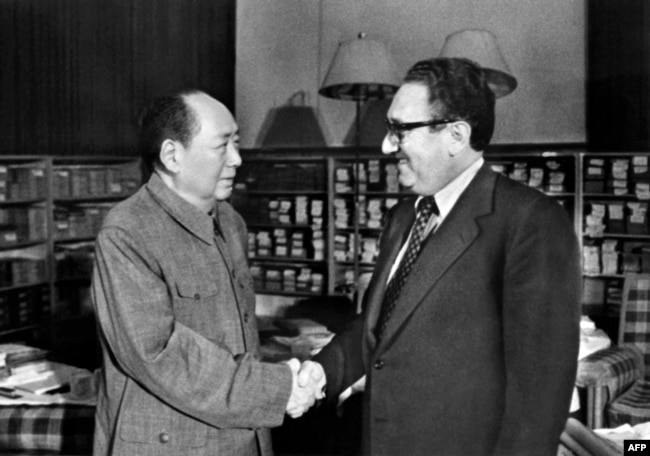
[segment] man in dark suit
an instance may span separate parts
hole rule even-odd
[[[494,130],[494,97],[480,68],[466,59],[438,59],[419,61],[408,72],[387,113],[387,132],[382,147],[384,154],[394,154],[399,160],[400,183],[417,195],[401,201],[388,212],[375,271],[364,298],[364,312],[315,357],[326,372],[329,399],[343,398],[363,389],[362,451],[373,456],[402,454],[454,456],[555,455],[561,431],[568,415],[578,355],[580,274],[578,244],[569,215],[554,199],[493,172],[481,156]]]

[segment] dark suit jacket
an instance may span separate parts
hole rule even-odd
[[[559,436],[568,415],[578,355],[580,273],[577,240],[568,214],[555,200],[495,173],[484,165],[436,232],[427,239],[401,293],[394,312],[378,345],[373,334],[389,271],[414,219],[413,198],[400,203],[391,210],[381,241],[378,262],[364,300],[364,313],[339,335],[315,358],[324,366],[328,381],[328,397],[332,399],[362,375],[367,374],[363,413],[363,443],[366,454],[378,455],[556,455]]]

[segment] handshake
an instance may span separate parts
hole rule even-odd
[[[303,415],[316,401],[325,397],[324,389],[326,384],[326,379],[324,371],[321,365],[315,362],[310,361],[306,361],[301,364],[298,359],[294,358],[287,362],[291,370],[293,379],[292,390],[286,409],[287,414],[293,418],[297,418]]]

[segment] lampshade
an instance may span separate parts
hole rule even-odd
[[[388,98],[394,94],[402,83],[396,66],[387,48],[381,41],[366,39],[364,34],[360,34],[357,39],[345,41],[340,44],[332,61],[319,93],[324,96],[330,98],[348,100],[367,100]]]
[[[299,91],[290,97],[286,105],[273,108],[269,111],[260,131],[258,142],[264,147],[324,147],[326,142],[314,109],[306,104],[306,98],[307,94],[303,91]]]
[[[462,57],[470,59],[480,65],[486,75],[489,87],[493,90],[497,98],[510,94],[517,86],[517,80],[511,73],[499,49],[495,35],[486,30],[462,30],[447,36],[439,57]]]

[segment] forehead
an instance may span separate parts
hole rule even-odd
[[[425,85],[418,83],[406,83],[401,86],[395,95],[387,114],[389,119],[401,122],[424,121],[432,117],[432,110],[429,105],[428,96],[429,96],[428,89]]]
[[[195,111],[201,127],[199,134],[221,137],[228,136],[237,133],[237,125],[235,119],[227,108],[219,101],[205,94],[195,94],[187,97],[187,102]]]

